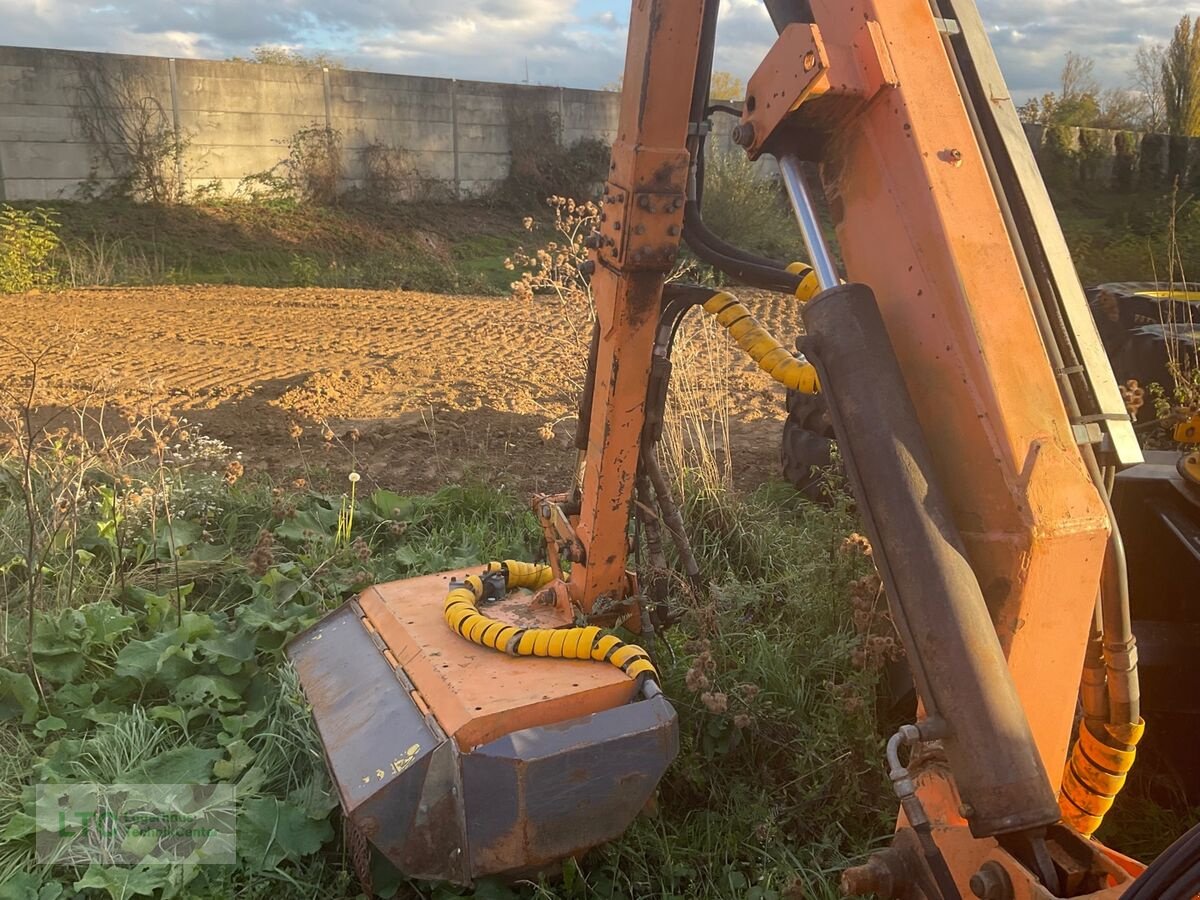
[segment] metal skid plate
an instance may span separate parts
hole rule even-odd
[[[643,808],[679,747],[675,710],[660,696],[510,732],[487,743],[461,750],[455,738],[447,735],[401,668],[393,668],[385,642],[365,628],[361,608],[351,601],[293,640],[287,648],[309,702],[345,815],[379,851],[406,876],[464,884],[485,875],[530,873],[619,836]],[[573,666],[592,664],[559,661],[567,685]],[[530,660],[540,675],[546,660]]]

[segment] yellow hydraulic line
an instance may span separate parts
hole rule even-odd
[[[1138,723],[1121,725],[1103,724],[1104,734],[1098,737],[1088,728],[1086,720],[1080,720],[1078,737],[1064,771],[1059,803],[1063,818],[1084,836],[1091,836],[1099,827],[1122,787],[1135,759],[1136,747],[1144,731],[1144,721],[1140,719]]]
[[[703,306],[704,310],[715,317],[720,324],[727,329],[739,346],[748,353],[763,370],[786,387],[808,394],[819,393],[819,380],[813,364],[800,361],[766,330],[732,294],[721,292],[712,296]],[[797,297],[805,301],[817,291],[815,275],[806,276],[797,290]],[[812,288],[808,296],[801,296],[801,292],[811,279]]]
[[[445,601],[444,616],[447,624],[459,634],[476,644],[513,655],[600,661],[614,664],[632,678],[644,675],[657,682],[658,675],[646,652],[640,647],[626,643],[614,635],[601,635],[601,628],[594,626],[557,629],[524,629],[487,617],[478,611],[477,605],[485,595],[484,580],[478,575],[469,575],[463,583],[452,587]],[[549,566],[509,560],[489,563],[485,574],[499,572],[504,574],[506,589],[524,588],[536,591],[548,585],[554,577]]]
[[[807,302],[820,291],[820,284],[815,270],[807,264],[799,262],[794,262],[785,267],[789,273],[801,275],[801,280],[795,291],[795,296],[802,302]]]

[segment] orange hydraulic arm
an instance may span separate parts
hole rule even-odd
[[[927,715],[895,737],[888,751],[903,810],[894,848],[849,875],[849,887],[886,896],[964,897],[981,885],[1010,897],[1118,896],[1131,881],[1127,871],[1060,821],[1057,796],[1071,740],[1082,669],[1097,672],[1084,699],[1098,745],[1130,761],[1137,736],[1136,652],[1120,611],[1121,548],[1113,531],[1100,466],[1136,462],[1136,442],[1027,145],[1014,137],[1015,116],[972,0],[767,0],[780,37],[751,80],[735,139],[752,156],[778,157],[823,288],[835,288],[840,273],[825,249],[800,160],[816,162],[849,284],[811,302],[809,341],[870,527]],[[535,507],[546,533],[559,612],[638,629],[637,584],[626,568],[628,523],[640,460],[663,284],[684,234],[701,257],[741,278],[803,297],[800,281],[705,234],[697,217],[696,165],[702,165],[704,104],[692,87],[708,81],[717,0],[633,0],[619,129],[590,260],[598,323],[591,353],[580,488],[573,494],[536,498]],[[877,370],[896,403],[879,408],[874,442],[865,404],[838,391],[870,391],[870,374],[850,356],[879,357]],[[1091,814],[1062,801],[1069,823],[1081,828]],[[837,347],[850,359],[819,357]],[[1086,785],[1075,799],[1090,804]]]
[[[640,609],[625,603],[635,592],[626,566],[629,520],[639,459],[652,352],[664,281],[675,261],[681,238],[690,160],[686,147],[694,71],[700,47],[701,3],[652,1],[633,4],[624,83],[642,87],[622,93],[618,133],[602,201],[600,230],[594,241],[592,287],[596,300],[597,338],[589,368],[590,414],[582,466],[582,490],[578,496],[539,497],[534,506],[548,535],[551,561],[561,580],[560,556],[572,562],[568,580],[556,582],[560,609],[591,615],[599,603],[610,621],[619,616],[631,630],[638,631]]]

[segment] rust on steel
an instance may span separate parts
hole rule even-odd
[[[591,254],[596,265],[592,283],[599,329],[590,422],[578,514],[573,523],[583,559],[572,566],[568,585],[572,600],[587,614],[601,597],[618,602],[628,594],[627,535],[644,418],[644,407],[663,282],[678,253],[689,164],[686,146],[693,74],[698,59],[702,4],[644,0],[633,5],[623,83],[640,88],[622,93],[618,130],[601,207],[600,241]],[[627,627],[638,630],[637,605],[630,606]]]

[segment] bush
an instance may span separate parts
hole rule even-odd
[[[48,261],[60,244],[58,233],[59,223],[53,211],[40,208],[22,210],[6,205],[0,205],[0,293],[21,293],[53,283],[57,276],[57,269]]]
[[[342,151],[342,135],[340,131],[316,124],[297,131],[289,143],[289,156],[287,163],[291,184],[296,194],[300,199],[324,205],[331,205],[337,198],[343,174]]]
[[[509,128],[511,157],[510,174],[498,192],[498,199],[516,202],[538,201],[553,195],[569,196],[579,200],[595,199],[602,188],[607,173],[611,150],[607,143],[596,139],[583,139],[569,146],[563,145],[561,120],[557,113],[535,106],[514,101],[507,104],[506,112]]]
[[[740,150],[731,152],[713,151],[706,158],[705,185],[702,203],[705,222],[718,236],[749,251],[788,262],[807,258],[803,250],[798,230],[779,183],[775,178],[767,177]]]

